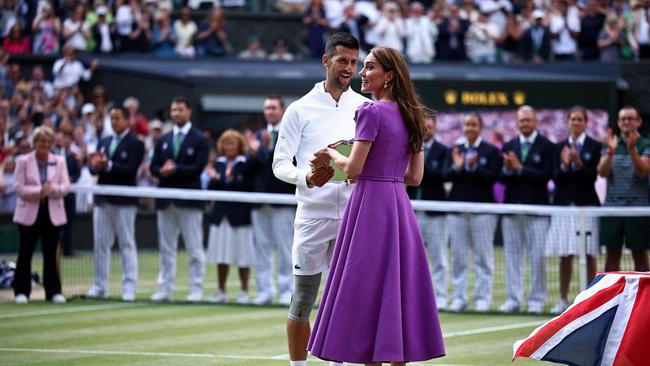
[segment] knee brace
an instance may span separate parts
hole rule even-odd
[[[290,305],[288,317],[291,320],[298,322],[309,322],[310,313],[316,301],[319,287],[321,280],[321,273],[313,275],[302,276],[294,275],[294,290]]]

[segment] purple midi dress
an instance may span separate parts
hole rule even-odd
[[[421,361],[444,356],[444,347],[425,249],[412,206],[406,192],[403,180],[411,154],[407,152],[408,134],[396,102],[373,101],[360,106],[355,114],[356,128],[355,139],[373,142],[363,168],[346,207],[339,231],[323,296],[308,345],[311,354],[325,360],[356,363]]]

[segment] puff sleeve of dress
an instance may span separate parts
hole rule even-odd
[[[355,140],[364,141],[375,141],[378,131],[380,114],[378,106],[372,102],[366,102],[357,108],[355,115],[356,126],[355,129]]]

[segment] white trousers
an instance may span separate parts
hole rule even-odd
[[[546,282],[545,246],[549,222],[549,217],[520,215],[505,215],[502,220],[506,269],[506,278],[507,300],[513,302],[522,307],[524,292],[524,253],[528,256],[530,271],[530,286],[527,303],[529,307],[544,307],[547,295]]]
[[[136,290],[138,271],[137,249],[135,239],[135,220],[137,210],[136,206],[126,205],[115,205],[104,203],[94,208],[93,217],[94,249],[94,289],[100,293],[108,294],[111,254],[111,249],[116,237],[121,252],[122,280],[122,288],[123,294],[134,295]]]
[[[272,298],[276,295],[274,283],[274,251],[277,262],[278,282],[278,289],[280,294],[292,292],[293,286],[292,255],[292,249],[295,214],[295,207],[274,207],[265,205],[252,210],[253,240],[256,252],[256,285],[258,293],[268,295]]]
[[[203,292],[203,280],[205,269],[205,253],[203,243],[203,210],[193,208],[180,208],[170,204],[166,209],[157,211],[157,221],[159,237],[160,261],[160,269],[158,277],[159,292],[172,293],[176,272],[176,258],[179,232],[182,236],[189,256],[188,270],[190,282],[190,293]]]
[[[454,287],[453,300],[458,300],[468,304],[467,288],[470,254],[472,252],[476,277],[474,289],[474,304],[481,303],[489,307],[491,306],[494,268],[494,237],[498,216],[489,214],[451,214],[447,216],[450,234],[450,242],[452,262],[452,283]]]
[[[431,263],[431,273],[437,305],[446,306],[448,300],[447,296],[448,282],[448,252],[449,238],[446,219],[445,215],[437,215],[433,216],[427,215],[423,212],[417,212],[417,218]]]

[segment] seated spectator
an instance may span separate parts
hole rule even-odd
[[[54,95],[54,87],[52,82],[44,78],[44,71],[42,67],[37,65],[32,70],[31,78],[28,83],[28,92],[34,89],[41,89],[43,92],[46,98],[51,99]]]
[[[577,46],[577,42],[580,32],[580,22],[577,16],[573,16],[569,13],[568,2],[565,0],[561,0],[556,3],[555,11],[550,18],[550,29],[554,40],[553,47],[553,52],[555,60],[573,60],[576,58]]]
[[[4,86],[3,91],[5,96],[9,97],[13,97],[17,94],[21,97],[28,89],[28,84],[24,79],[22,73],[22,69],[19,63],[13,61],[9,66],[7,77],[4,81]],[[16,103],[15,106],[20,106],[20,103]],[[18,91],[21,93],[15,93]]]
[[[28,37],[24,35],[21,27],[19,24],[15,24],[11,29],[9,35],[4,39],[3,44],[3,48],[6,53],[11,54],[26,54],[30,53],[31,49],[29,39]]]
[[[76,86],[81,79],[88,82],[94,72],[99,66],[99,60],[93,60],[90,68],[86,69],[82,63],[76,58],[74,49],[70,46],[64,46],[64,57],[55,61],[52,71],[53,72],[54,80],[54,89],[69,88]]]
[[[91,33],[95,43],[94,53],[99,53],[108,54],[117,51],[117,35],[115,23],[110,23],[107,21],[108,7],[102,6],[96,9],[96,13],[98,17],[96,24],[92,28]]]
[[[174,29],[170,25],[169,13],[165,10],[160,10],[155,17],[155,27],[154,25],[151,41],[153,55],[160,57],[172,57],[176,54],[174,50],[176,45],[177,39]]]
[[[524,61],[538,63],[548,61],[550,57],[551,37],[550,29],[544,24],[545,13],[541,10],[538,9],[532,12],[532,16],[534,19],[534,24],[526,30],[521,41],[519,49],[520,58]]]
[[[468,56],[472,62],[476,64],[483,63],[496,63],[496,46],[495,42],[499,36],[500,32],[495,25],[489,22],[489,14],[485,9],[481,9],[478,20],[471,24],[466,35],[466,40],[465,40]]]
[[[406,20],[406,40],[407,46],[406,53],[409,59],[413,63],[431,63],[435,55],[435,50],[434,45],[438,35],[438,29],[434,21],[430,17],[425,14],[425,9],[423,4],[417,1],[411,3],[410,9],[411,13],[410,17]]]
[[[267,57],[266,51],[262,47],[260,39],[256,36],[252,36],[249,40],[249,44],[247,48],[238,54],[238,59],[251,60],[265,60]]]
[[[312,0],[309,7],[303,17],[303,23],[307,28],[307,34],[305,42],[310,51],[310,57],[320,59],[324,53],[325,47],[325,30],[327,26],[327,22],[324,4],[322,0]]]
[[[84,52],[88,49],[88,42],[87,40],[90,34],[90,30],[85,20],[85,14],[86,10],[85,6],[80,4],[76,6],[72,16],[64,21],[63,26],[63,37],[65,44],[70,46],[76,50]]]
[[[273,51],[268,57],[269,61],[294,61],[294,55],[289,52],[289,46],[285,38],[279,38],[275,40],[274,45]]]
[[[152,33],[152,13],[147,8],[143,8],[140,18],[134,22],[133,30],[129,37],[127,50],[133,52],[138,52],[142,53],[149,52],[150,48]]]
[[[437,55],[437,59],[444,60],[463,60],[466,58],[465,41],[466,33],[470,25],[469,21],[460,17],[460,12],[458,7],[452,4],[449,8],[450,15],[441,22],[438,28],[439,30],[438,39],[436,45]]]
[[[52,7],[48,2],[43,7],[41,15],[36,17],[33,22],[32,29],[32,33],[34,34],[33,49],[33,54],[46,55],[51,55],[59,52],[59,39],[61,32],[61,23],[58,17],[55,16]]]
[[[195,23],[191,18],[191,13],[190,8],[186,7],[181,10],[180,19],[176,20],[173,25],[177,40],[175,51],[178,56],[189,58],[194,58],[196,53],[193,43],[195,37],[197,33],[197,27]]]
[[[224,27],[225,19],[223,11],[217,8],[213,8],[208,14],[207,18],[199,24],[196,42],[196,51],[201,56],[223,56],[227,53],[228,45],[228,39]]]
[[[605,24],[598,37],[598,46],[600,49],[600,62],[618,62],[621,57],[621,50],[626,40],[626,33],[621,31],[619,27],[619,21],[617,17],[610,14]]]

